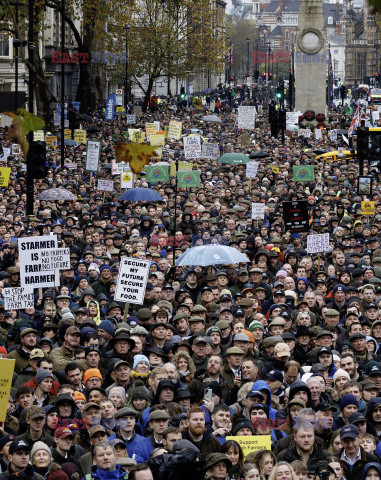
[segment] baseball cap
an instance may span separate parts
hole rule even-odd
[[[60,427],[55,431],[54,436],[58,438],[65,438],[69,436],[70,435],[74,436],[74,434],[72,430],[70,428],[66,427]]]
[[[283,375],[281,371],[276,369],[274,369],[272,370],[266,374],[265,373],[265,377],[270,379],[272,381],[278,381],[283,382]],[[277,344],[280,345],[282,344]]]
[[[342,440],[347,438],[351,438],[353,439],[358,437],[360,433],[358,427],[354,425],[349,424],[344,426],[340,429],[340,439]]]
[[[9,448],[9,454],[13,454],[15,452],[19,450],[24,450],[31,451],[31,448],[28,443],[23,440],[21,440],[15,439],[11,444]]]

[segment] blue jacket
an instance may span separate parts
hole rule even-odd
[[[87,480],[89,478],[95,480],[126,480],[128,477],[128,473],[120,465],[116,465],[116,469],[113,471],[106,471],[97,467],[95,464],[91,468],[91,475],[86,475],[85,479]]]
[[[131,440],[126,442],[127,441],[124,441],[128,454],[128,455],[132,459],[135,452],[136,446],[145,438],[138,434],[135,434]],[[114,433],[114,434],[108,437],[108,441],[118,438],[116,433]]]
[[[136,463],[143,463],[147,461],[150,457],[151,452],[155,448],[151,440],[151,435],[150,437],[144,438],[136,444],[134,451]]]
[[[271,406],[271,398],[272,396],[271,391],[266,381],[262,380],[257,380],[253,385],[251,389],[253,391],[258,391],[265,390],[269,393],[268,397],[267,402],[266,402],[269,408],[269,418],[273,420],[276,418],[276,413],[277,411],[273,408]]]

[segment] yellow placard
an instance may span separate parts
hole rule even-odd
[[[49,147],[57,148],[58,144],[57,136],[52,136],[50,135],[45,137],[45,141],[48,148]]]
[[[0,393],[0,422],[4,422],[6,418],[8,405],[8,399],[9,401],[11,387],[15,365],[15,359],[0,359],[0,382],[1,386]]]
[[[153,135],[157,133],[157,124],[155,123],[146,123],[145,126],[147,139],[149,140],[151,135]]]
[[[178,167],[178,172],[183,171],[188,171],[192,170],[192,164],[184,162],[179,162]],[[170,171],[170,176],[176,176],[176,162],[172,162],[171,164]]]
[[[271,435],[256,435],[254,436],[227,436],[225,440],[234,440],[242,447],[243,454],[245,458],[249,453],[260,450],[264,449],[265,450],[271,450]]]
[[[361,204],[361,214],[363,215],[367,215],[371,216],[375,214],[375,202],[373,201],[362,201]]]
[[[71,129],[64,129],[64,139],[71,139]]]
[[[84,130],[83,130],[78,129],[74,130],[74,140],[82,144],[85,144],[86,142],[86,131]]]
[[[159,147],[157,150],[155,150],[156,155],[155,156],[150,158],[150,160],[159,160],[157,161],[161,160],[162,156],[162,151]]]
[[[165,143],[164,134],[152,134],[150,137],[150,145],[153,146],[164,146]]]
[[[125,108],[120,106],[119,106],[117,107],[116,108],[116,112],[124,112],[125,110]]]
[[[1,167],[0,170],[0,187],[7,187],[9,183],[10,174],[11,172],[11,168],[9,167]]]
[[[44,132],[43,130],[38,130],[33,133],[33,140],[36,141],[44,141],[45,137]]]
[[[145,132],[142,131],[138,129],[128,129],[129,137],[132,143],[143,143],[145,138]]]
[[[128,182],[131,181],[133,175],[132,172],[125,172],[122,174],[122,178],[124,182]]]
[[[272,172],[272,173],[277,174],[278,174],[280,170],[279,167],[273,166],[271,166]]]
[[[178,140],[181,138],[182,128],[182,122],[172,121],[170,121],[168,130],[168,134],[167,137],[173,139]]]

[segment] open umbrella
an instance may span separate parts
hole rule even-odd
[[[79,142],[75,140],[71,139],[64,139],[64,145],[69,146],[75,146],[79,145]]]
[[[132,188],[132,189],[125,190],[119,198],[120,201],[163,201],[163,199],[159,193],[155,190],[148,188]]]
[[[176,266],[192,266],[196,265],[200,266],[219,265],[225,264],[230,265],[240,263],[249,262],[248,258],[236,249],[232,247],[220,245],[203,245],[188,249],[181,255],[180,255],[176,261]]]
[[[202,120],[206,122],[216,122],[221,123],[222,121],[218,116],[214,115],[207,115],[202,117]]]
[[[47,189],[40,193],[37,197],[38,200],[52,201],[65,200],[76,200],[77,198],[78,197],[71,192],[70,191],[63,188],[53,188],[51,189]]]
[[[93,125],[87,126],[83,129],[89,132],[99,132],[100,130],[100,128],[96,126]]]
[[[92,122],[93,122],[93,118],[86,114],[80,114],[79,117],[87,121]]]
[[[271,155],[267,152],[265,151],[260,151],[250,154],[249,157],[250,159],[257,158],[266,158],[270,156]]]
[[[218,161],[218,163],[233,164],[246,164],[249,162],[249,158],[247,155],[240,153],[225,153]]]

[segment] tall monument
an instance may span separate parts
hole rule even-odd
[[[303,113],[307,110],[312,110],[317,114],[326,112],[326,85],[328,58],[327,54],[323,7],[322,0],[302,0],[299,15],[294,61],[295,83],[295,111],[300,111]]]

